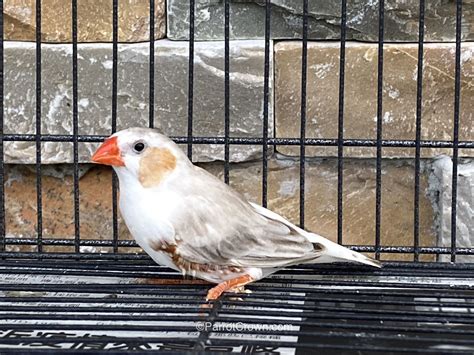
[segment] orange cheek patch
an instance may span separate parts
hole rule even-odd
[[[173,171],[176,166],[176,158],[171,152],[171,151],[165,148],[153,148],[149,147],[146,151],[140,161],[139,172],[139,180],[143,187],[148,187],[157,186],[167,174]]]

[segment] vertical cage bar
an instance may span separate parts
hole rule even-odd
[[[378,67],[377,90],[377,127],[376,150],[376,220],[375,243],[375,256],[378,261],[380,258],[381,230],[381,194],[382,174],[381,170],[382,162],[382,113],[383,105],[382,107],[383,97],[383,55],[384,33],[384,0],[379,0],[379,22],[378,45]]]
[[[337,222],[338,226],[337,235],[337,242],[342,245],[343,241],[343,174],[344,162],[343,157],[344,121],[344,95],[345,73],[345,61],[346,39],[347,4],[347,0],[341,0],[341,9],[340,50],[339,77],[339,98],[338,121],[338,189],[337,212]]]
[[[112,73],[112,133],[115,133],[117,129],[117,101],[118,61],[118,0],[113,0],[113,44],[112,53],[113,56],[112,60],[113,62]],[[112,211],[113,223],[113,252],[118,254],[118,207],[117,209],[118,201],[118,183],[116,174],[113,171],[112,180],[112,203],[113,207]]]
[[[4,142],[3,138],[4,130],[4,106],[3,102],[4,96],[4,53],[3,18],[3,0],[0,0],[0,105],[1,103],[0,110],[0,252],[5,252],[5,201],[4,178]]]
[[[452,177],[452,189],[451,222],[451,263],[456,261],[457,215],[457,190],[458,158],[459,132],[460,101],[461,89],[461,41],[462,19],[462,0],[456,0],[456,41],[455,64],[455,82],[454,105],[453,139]]]
[[[271,24],[270,20],[271,12],[271,4],[270,0],[265,0],[265,31],[264,76],[264,82],[263,125],[263,129],[262,136],[263,140],[262,145],[262,206],[267,208],[268,188],[267,184],[268,176],[268,136],[269,114],[269,106],[270,92],[269,88],[270,66],[270,48]]]
[[[150,0],[149,7],[150,7],[149,20],[149,127],[154,129],[154,94],[155,90],[154,83],[154,75],[155,57],[154,59],[155,47],[155,2],[154,0]]]
[[[224,7],[224,51],[224,122],[225,120],[224,127],[224,180],[226,184],[229,184],[229,169],[230,149],[229,145],[230,117],[230,76],[229,78],[230,70],[230,23],[230,5],[229,0],[224,0]]]
[[[308,38],[307,40],[308,32],[308,0],[303,0],[303,25],[302,48],[302,61],[301,94],[301,111],[300,134],[300,194],[299,198],[300,218],[300,227],[304,229],[305,210],[305,159],[305,149],[306,127],[306,103],[307,81],[307,52]]]
[[[79,176],[78,153],[78,74],[78,62],[77,41],[78,43],[77,34],[77,0],[72,0],[72,46],[73,52],[72,63],[73,85],[73,157],[74,169],[73,178],[74,200],[74,229],[75,237],[74,244],[76,253],[80,253],[80,220],[79,205],[80,201],[79,188]]]
[[[42,238],[42,184],[41,153],[41,79],[41,0],[36,0],[36,76],[36,80],[35,84],[36,88],[36,108],[35,135],[36,157],[36,184],[37,206],[37,250],[39,254],[43,251]]]
[[[189,31],[189,51],[188,74],[188,123],[187,136],[188,140],[187,149],[187,154],[189,159],[192,160],[192,156],[193,152],[192,149],[193,127],[193,104],[194,72],[194,33],[195,11],[195,0],[190,0],[190,8]]]
[[[421,144],[422,104],[423,68],[424,33],[424,22],[425,0],[420,0],[419,11],[419,28],[418,51],[417,74],[417,87],[416,110],[416,117],[415,160],[415,184],[414,207],[414,261],[419,261],[419,254],[420,239],[419,234],[420,230],[419,225],[419,208],[420,186]]]

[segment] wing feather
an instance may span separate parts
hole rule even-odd
[[[282,222],[262,214],[258,211],[241,195],[204,170],[196,167],[193,178],[193,189],[181,185],[179,190],[184,194],[180,198],[184,203],[181,209],[173,214],[173,225],[175,229],[175,239],[179,240],[177,251],[184,259],[194,263],[233,266],[258,267],[281,267],[317,258],[321,250],[315,249],[312,243],[295,228]],[[198,180],[200,185],[195,186]]]

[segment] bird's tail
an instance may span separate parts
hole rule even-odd
[[[308,233],[308,238],[311,242],[316,243],[323,246],[324,250],[320,253],[325,257],[321,259],[328,259],[333,261],[354,262],[372,266],[374,267],[381,268],[382,264],[378,261],[372,258],[366,256],[362,254],[351,250],[318,235],[313,233]]]
[[[354,252],[355,261],[364,264],[369,265],[374,267],[381,268],[382,266],[381,262],[372,258],[366,256],[360,253],[359,253],[352,251],[353,254]]]
[[[253,203],[250,203],[258,213],[273,220],[279,221],[307,238],[314,245],[314,251],[309,258],[300,259],[295,261],[307,263],[330,262],[342,261],[349,262],[357,262],[379,268],[383,265],[378,261],[344,247],[325,238],[314,233],[308,232],[296,226],[277,214],[267,209]],[[294,260],[291,264],[295,264]]]

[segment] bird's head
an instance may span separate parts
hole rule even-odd
[[[130,128],[118,132],[107,138],[90,159],[95,163],[109,165],[115,169],[119,176],[135,177],[145,187],[151,187],[160,183],[163,178],[172,172],[179,166],[190,164],[189,160],[177,145],[170,139],[154,129],[144,128]]]

